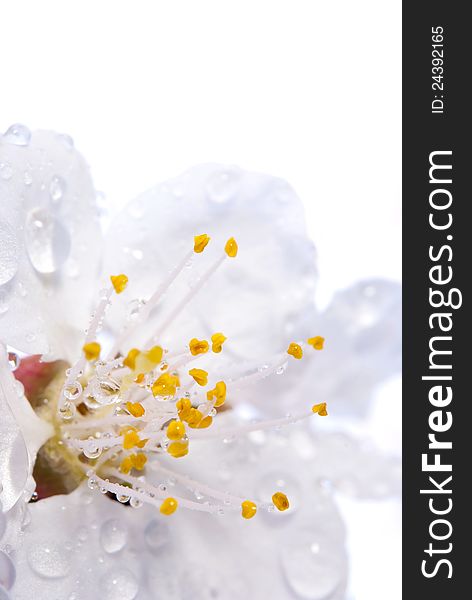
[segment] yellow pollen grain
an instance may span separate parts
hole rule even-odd
[[[303,351],[300,345],[292,342],[289,346],[287,350],[287,353],[292,356],[296,359],[301,359],[303,355]]]
[[[214,405],[215,407],[219,407],[225,403],[226,397],[226,385],[224,381],[216,382],[215,388],[207,392],[207,400],[210,401],[215,400]]]
[[[133,370],[135,369],[136,359],[139,354],[140,354],[140,350],[136,348],[132,348],[128,353],[124,360],[123,361],[124,366],[125,366]]]
[[[225,251],[228,256],[229,257],[233,258],[237,256],[238,250],[238,246],[236,241],[232,236],[226,243],[225,247]]]
[[[206,234],[202,234],[200,235],[194,236],[194,252],[197,253],[202,253],[205,248],[209,242],[210,241],[210,237]]]
[[[325,402],[323,403],[316,404],[312,406],[312,412],[319,415],[320,416],[328,416],[327,407],[327,403]]]
[[[169,498],[164,499],[159,509],[161,514],[168,516],[172,514],[176,511],[178,507],[178,503],[177,500],[171,497],[167,497]]]
[[[184,422],[175,420],[168,424],[166,432],[167,437],[171,440],[179,440],[184,437],[186,432]]]
[[[162,397],[175,395],[177,387],[181,385],[178,377],[174,375],[168,373],[164,373],[158,377],[152,386],[152,391],[154,396],[162,396]]]
[[[118,294],[122,293],[125,289],[127,285],[128,281],[128,277],[124,274],[120,274],[115,276],[110,276],[110,279],[116,293]]]
[[[287,510],[290,506],[289,500],[285,494],[281,492],[275,492],[272,497],[272,501],[274,505],[279,511],[283,511]]]
[[[189,343],[189,348],[192,355],[194,356],[208,352],[209,348],[209,343],[205,340],[199,340],[195,338],[193,338]]]
[[[147,461],[147,456],[143,453],[140,453],[136,454],[132,454],[130,457],[133,467],[138,470],[143,470],[145,465]]]
[[[124,434],[123,439],[123,448],[126,449],[130,449],[139,444],[141,440],[139,436],[136,432],[137,431],[129,430]]]
[[[120,465],[119,469],[122,473],[127,474],[132,470],[133,464],[131,459],[132,458],[128,456],[123,459]]]
[[[168,454],[175,458],[185,457],[188,453],[188,441],[174,441],[170,443],[167,449]]]
[[[137,418],[142,416],[145,414],[145,410],[141,403],[137,402],[133,403],[131,402],[127,402],[126,404],[126,408],[131,415]]]
[[[199,422],[203,419],[203,414],[198,409],[192,408],[191,408],[188,415],[185,420],[189,425],[191,427],[195,428]]]
[[[139,373],[134,380],[134,382],[138,384],[142,384],[144,382],[145,378],[145,374],[143,373]]]
[[[308,344],[312,346],[315,350],[322,350],[324,346],[325,338],[321,336],[314,336],[316,337],[309,338],[307,341]]]
[[[221,352],[223,343],[227,340],[226,336],[220,332],[216,333],[211,336],[212,346],[212,351],[215,353],[219,353]]]
[[[179,399],[176,403],[176,406],[180,419],[185,420],[186,420],[190,413],[190,411],[192,407],[191,401],[187,398],[181,398],[183,399]]]
[[[212,425],[213,419],[213,418],[209,415],[200,420],[197,424],[193,425],[188,425],[192,428],[204,429],[207,428]]]
[[[246,519],[250,519],[254,517],[257,511],[257,507],[255,503],[251,501],[247,500],[246,500],[241,503],[241,513],[243,518]]]
[[[101,349],[101,347],[99,343],[95,342],[91,342],[86,344],[82,347],[84,354],[87,361],[91,361],[95,360],[99,357]]]
[[[205,370],[196,368],[194,368],[189,371],[189,375],[193,378],[198,385],[202,386],[206,386],[208,382],[208,374]]]

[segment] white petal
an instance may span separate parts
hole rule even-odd
[[[69,496],[58,496],[30,505],[31,521],[15,551],[17,574],[15,599],[26,600],[34,596],[67,598],[76,593],[79,598],[110,597],[115,585],[120,587],[120,598],[147,600],[163,597],[167,600],[203,600],[214,597],[231,600],[247,597],[289,599],[298,591],[304,597],[342,599],[345,591],[347,566],[344,545],[344,528],[332,498],[314,485],[315,471],[307,476],[307,468],[314,462],[303,459],[273,436],[268,436],[264,444],[247,438],[234,444],[200,444],[181,462],[170,459],[167,463],[180,471],[238,494],[243,490],[252,498],[274,493],[273,486],[281,486],[291,497],[294,507],[285,513],[270,514],[261,510],[252,521],[244,521],[238,512],[217,516],[180,509],[170,517],[164,517],[147,505],[137,509],[126,507],[84,487]],[[169,484],[169,495],[180,493],[177,487]],[[301,561],[306,569],[297,568]],[[297,555],[297,564],[292,559],[292,555]]]
[[[9,367],[8,358],[5,347],[0,343],[0,477],[3,487],[0,497],[4,510],[9,510],[22,495],[25,490],[30,488],[29,482],[37,452],[44,443],[53,433],[53,427],[37,417],[22,390],[22,386],[15,379]]]
[[[168,313],[198,280],[206,268],[222,254],[227,238],[235,237],[239,246],[238,256],[225,262],[165,334],[163,341],[173,347],[193,337],[205,337],[220,330],[228,337],[227,350],[234,357],[260,358],[274,353],[285,347],[287,340],[297,333],[302,315],[314,314],[313,297],[316,278],[314,247],[306,235],[302,205],[289,185],[280,179],[229,167],[214,165],[203,165],[192,169],[180,176],[144,193],[129,205],[113,222],[106,240],[105,259],[106,272],[125,272],[130,278],[129,288],[122,300],[150,296],[170,270],[176,266],[193,246],[193,236],[206,232],[212,239],[203,254],[193,256],[192,263],[178,282],[171,289],[157,315],[143,333],[142,340],[151,334]],[[123,326],[115,311],[115,328]]]
[[[87,164],[68,138],[49,131],[35,131],[26,145],[12,143],[12,135],[0,137],[0,199],[2,208],[0,218],[0,339],[17,349],[30,354],[49,354],[67,359],[76,342],[75,333],[86,326],[90,310],[90,296],[97,293],[94,281],[100,256],[101,236],[95,208],[95,193]]]

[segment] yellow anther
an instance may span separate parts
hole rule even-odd
[[[272,497],[272,501],[274,505],[279,511],[283,511],[287,510],[290,506],[289,500],[285,494],[281,492],[275,492]]]
[[[227,338],[221,333],[216,333],[211,336],[212,344],[212,351],[216,353],[217,353],[221,352],[223,343],[225,342]]]
[[[205,340],[199,340],[195,338],[193,338],[189,343],[189,348],[192,355],[194,356],[208,352],[209,346],[208,342]]]
[[[193,429],[197,428],[200,429],[208,428],[212,424],[213,420],[212,416],[207,415],[209,416],[203,417],[202,416],[201,420],[195,423],[189,423],[189,427]]]
[[[140,350],[136,348],[132,348],[128,353],[126,357],[123,361],[124,366],[125,366],[133,370],[135,369],[135,365],[137,356],[140,354]]]
[[[126,408],[131,415],[137,418],[142,416],[145,414],[145,410],[141,403],[137,402],[133,403],[131,402],[127,402],[126,404]]]
[[[208,381],[208,374],[205,370],[196,368],[194,368],[189,371],[189,375],[193,378],[198,385],[203,386],[207,385]]]
[[[133,454],[129,457],[131,461],[134,468],[138,470],[143,470],[145,465],[147,461],[147,456],[143,453],[139,453],[137,454]]]
[[[99,357],[101,349],[101,347],[99,343],[95,342],[92,342],[88,343],[83,346],[83,350],[86,360],[89,361],[95,360]]]
[[[238,252],[238,246],[236,241],[232,236],[227,242],[225,246],[225,251],[228,256],[232,258],[236,257]]]
[[[163,349],[159,346],[153,346],[150,350],[142,352],[138,354],[135,360],[135,370],[140,372],[147,373],[151,371],[161,362],[163,354]]]
[[[296,359],[301,359],[303,355],[303,351],[300,345],[295,343],[290,343],[290,344],[287,350],[287,353],[292,356]]]
[[[171,440],[178,440],[182,439],[185,435],[185,427],[184,423],[180,421],[174,420],[168,425],[166,433],[167,437]]]
[[[185,420],[186,420],[190,427],[196,427],[199,422],[203,419],[203,414],[198,409],[192,408],[191,408],[188,415]]]
[[[325,402],[313,405],[312,408],[313,413],[317,414],[320,416],[328,416],[327,407],[327,403]]]
[[[242,517],[246,519],[250,519],[254,517],[257,511],[257,507],[255,503],[251,501],[247,500],[242,502],[241,507],[241,511]]]
[[[127,474],[132,470],[133,464],[131,459],[132,458],[128,456],[123,459],[120,465],[119,469],[122,473]]]
[[[179,377],[168,373],[162,373],[152,386],[152,391],[155,396],[163,396],[161,397],[171,396],[175,395],[177,387],[181,386],[180,385]]]
[[[130,449],[139,444],[141,440],[137,432],[130,429],[124,434],[123,438],[123,448],[126,449]]]
[[[122,293],[125,289],[127,285],[128,281],[128,277],[123,274],[122,274],[114,276],[110,276],[110,279],[114,288],[116,293],[118,294]]]
[[[176,403],[176,406],[180,419],[185,420],[187,420],[188,415],[190,414],[190,410],[192,409],[192,405],[190,400],[187,398],[181,398],[183,399],[179,399]]]
[[[167,450],[168,454],[175,458],[185,457],[188,453],[188,441],[174,441],[169,444]]]
[[[162,503],[159,510],[161,514],[168,516],[172,514],[176,511],[178,507],[178,503],[177,500],[171,497],[167,497]]]
[[[206,234],[202,234],[194,237],[194,251],[195,253],[199,253],[203,252],[203,251],[209,242],[210,241],[210,237]]]
[[[225,403],[226,397],[226,385],[224,381],[219,381],[221,382],[217,382],[215,388],[207,392],[207,400],[210,401],[215,399],[214,407],[219,407]]]
[[[145,378],[145,374],[143,373],[139,373],[134,380],[134,382],[138,384],[142,384],[144,382]]]
[[[315,350],[322,350],[324,346],[324,344],[325,338],[321,336],[314,336],[316,337],[309,338],[307,341],[308,344],[312,346]]]

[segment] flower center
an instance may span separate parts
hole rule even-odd
[[[257,430],[279,427],[314,415],[327,416],[326,403],[316,404],[304,413],[257,423],[247,423],[231,428],[212,427],[220,412],[226,408],[236,388],[253,383],[285,368],[289,356],[300,360],[308,348],[322,350],[324,340],[319,336],[300,342],[293,342],[264,369],[257,369],[231,381],[214,377],[198,363],[204,356],[210,365],[224,349],[227,339],[223,332],[215,332],[208,340],[191,338],[185,348],[164,348],[157,343],[193,296],[226,261],[237,257],[238,247],[234,237],[227,241],[224,251],[190,291],[175,305],[143,348],[129,347],[136,328],[143,325],[154,308],[183,270],[193,254],[202,254],[210,240],[209,235],[195,235],[193,250],[189,251],[145,304],[139,304],[137,316],[117,337],[108,353],[102,352],[99,336],[108,308],[114,296],[122,293],[129,283],[125,274],[111,276],[111,285],[102,294],[87,331],[80,358],[69,368],[62,362],[52,363],[47,383],[39,396],[48,402],[29,397],[40,416],[54,424],[55,434],[40,451],[34,472],[40,498],[48,494],[48,483],[55,481],[54,493],[68,493],[86,476],[89,487],[114,496],[119,501],[137,508],[144,503],[155,505],[162,514],[170,515],[179,507],[213,513],[229,510],[239,510],[243,518],[251,519],[260,507],[285,511],[290,502],[282,492],[275,490],[270,506],[220,491],[173,470],[170,461],[187,456],[194,442],[215,438],[231,438]],[[202,503],[179,496],[169,497],[163,484],[151,484],[147,477],[151,465],[153,473],[164,481],[171,477],[185,491],[199,492],[213,501]],[[61,480],[60,486],[51,473]]]

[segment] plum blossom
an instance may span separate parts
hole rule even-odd
[[[367,282],[337,295],[324,314],[318,311],[313,298],[317,277],[314,248],[306,233],[302,206],[291,187],[281,180],[228,166],[202,165],[141,195],[113,219],[102,236],[94,188],[87,165],[68,136],[13,125],[0,140],[0,388],[1,435],[0,598],[11,589],[19,600],[33,597],[149,599],[274,597],[342,600],[348,579],[344,527],[334,501],[332,485],[349,482],[352,489],[365,490],[371,478],[378,482],[373,495],[382,496],[398,492],[397,465],[373,455],[354,439],[324,430],[326,409],[362,414],[375,385],[399,367],[398,288],[387,282]],[[393,477],[378,478],[386,469]]]

